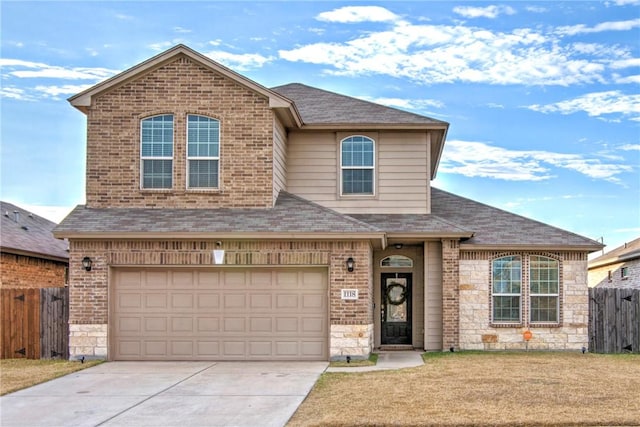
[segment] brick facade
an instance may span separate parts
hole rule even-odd
[[[457,349],[459,346],[459,325],[460,315],[459,284],[460,286],[459,276],[460,250],[458,240],[453,240],[443,239],[442,244],[442,292],[443,304],[442,308],[443,336],[443,349],[447,349],[452,348]]]
[[[66,277],[67,263],[32,257],[7,253],[3,252],[0,256],[0,288],[4,289],[17,288],[30,288],[63,287],[66,285]]]
[[[96,97],[87,114],[87,166],[86,203],[89,208],[118,207],[185,208],[240,207],[271,207],[273,203],[273,135],[274,117],[266,98],[192,61],[187,56],[179,56],[167,64]],[[219,190],[186,190],[186,114],[198,114],[220,120],[220,169]],[[173,114],[174,124],[173,188],[169,190],[140,190],[140,119],[159,114]]]
[[[373,312],[372,249],[368,241],[305,242],[299,241],[226,241],[222,243],[225,250],[225,265],[268,266],[327,266],[329,270],[329,327],[343,326],[347,329],[357,329],[357,341],[352,347],[360,346],[354,353],[367,355],[372,349]],[[70,273],[70,325],[85,325],[92,330],[108,324],[109,302],[109,268],[115,266],[213,266],[212,251],[217,248],[215,241],[109,241],[71,240]],[[345,301],[340,298],[342,288],[358,289],[359,299],[354,301]],[[92,270],[88,272],[83,269],[81,259],[88,255],[93,261]],[[345,260],[352,256],[355,261],[354,272],[347,272]],[[82,337],[85,330],[80,327],[71,327]],[[86,346],[77,344],[78,349]],[[85,337],[83,343],[89,339]]]
[[[636,289],[640,289],[640,258],[629,260],[630,261],[614,263],[600,267],[589,269],[588,273],[589,283],[590,287],[600,286],[601,287],[611,287]],[[626,276],[622,275],[622,268],[626,268]]]

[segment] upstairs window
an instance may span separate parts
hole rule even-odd
[[[172,188],[173,153],[173,130],[174,128],[172,115],[160,115],[141,120],[141,164],[142,174],[141,187],[144,189],[168,189]]]
[[[520,256],[508,256],[500,258],[494,260],[492,264],[492,304],[493,308],[492,319],[494,323],[521,323],[521,291],[522,273],[521,268],[522,262]]]
[[[218,188],[219,184],[219,175],[220,125],[218,120],[196,115],[188,115],[187,122],[187,146],[188,188]]]
[[[543,256],[530,256],[529,276],[530,304],[530,319],[531,323],[557,323],[559,320],[559,261]]]
[[[341,141],[341,193],[344,195],[374,195],[374,141],[368,137],[362,136],[351,136]]]

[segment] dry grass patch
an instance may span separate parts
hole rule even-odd
[[[377,364],[378,357],[378,353],[371,353],[368,359],[356,360],[351,360],[350,362],[344,361],[334,361],[330,362],[330,367],[356,367],[369,366],[373,366]]]
[[[63,376],[95,365],[101,363],[101,361],[93,361],[82,363],[77,361],[57,360],[4,359],[0,361],[0,396],[9,393]]]
[[[481,425],[526,426],[640,425],[640,359],[640,355],[605,355],[570,353],[491,353],[463,353],[435,353],[426,357],[426,364],[421,367],[402,370],[355,373],[325,373],[287,426],[356,426],[377,425],[418,426]]]

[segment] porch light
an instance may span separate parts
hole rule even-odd
[[[82,260],[82,264],[83,268],[87,271],[91,271],[92,265],[92,259],[86,256]]]
[[[351,257],[350,257],[346,260],[346,264],[348,272],[353,272],[354,270],[354,264],[355,262],[353,258]]]

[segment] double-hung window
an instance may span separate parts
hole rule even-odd
[[[341,141],[341,191],[342,195],[374,195],[374,140],[365,136],[351,136]]]
[[[141,167],[142,171],[141,188],[146,189],[168,189],[172,188],[173,165],[173,145],[174,123],[172,115],[160,115],[141,120]]]
[[[522,276],[522,262],[520,256],[508,256],[493,260],[492,276],[492,322],[497,323],[521,323]]]
[[[218,188],[219,184],[219,178],[220,124],[218,120],[198,115],[188,115],[187,120],[187,138],[188,188]]]
[[[559,261],[543,256],[531,256],[529,269],[530,311],[530,319],[531,323],[557,323],[559,319]]]

